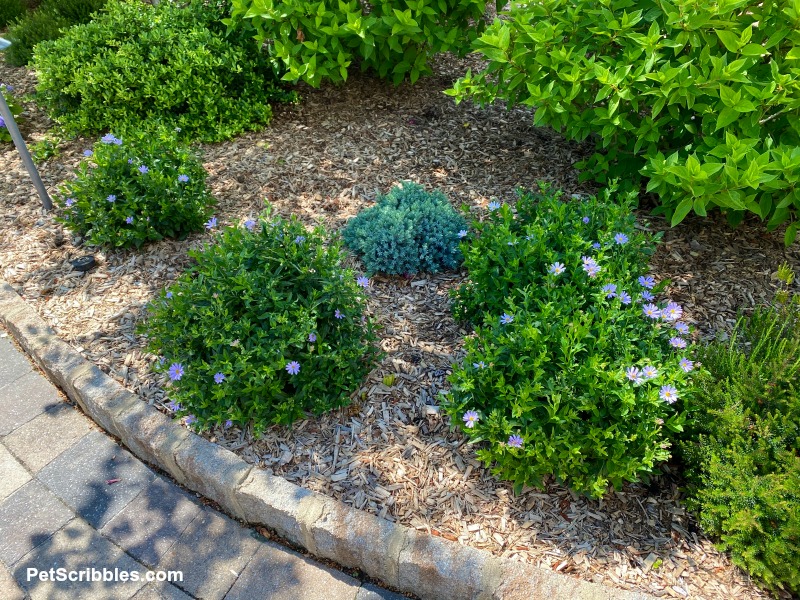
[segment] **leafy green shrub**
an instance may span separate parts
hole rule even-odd
[[[343,232],[343,238],[347,246],[360,255],[368,272],[381,272],[389,274],[407,274],[421,271],[436,272],[442,269],[452,269],[458,267],[462,259],[458,244],[459,237],[466,234],[466,221],[450,204],[445,195],[438,190],[428,194],[421,185],[410,182],[405,182],[391,190],[387,195],[378,197],[376,205],[365,210],[349,221]]]
[[[14,44],[6,51],[7,60],[11,65],[20,66],[28,64],[33,57],[34,47],[41,42],[59,38],[64,30],[70,26],[90,22],[92,14],[103,8],[108,0],[50,0],[42,3],[40,7],[33,11],[24,15],[11,25],[8,36]]]
[[[791,244],[797,231],[800,202],[800,9],[794,0],[763,3],[756,0],[720,1],[632,2],[628,0],[546,0],[536,3],[513,3],[506,19],[495,21],[473,46],[491,62],[484,72],[461,79],[449,93],[461,99],[469,96],[482,103],[500,99],[536,107],[534,123],[553,126],[572,139],[595,138],[598,152],[582,166],[599,181],[638,172],[650,178],[647,189],[660,195],[661,209],[676,225],[692,210],[703,217],[713,206],[723,209],[735,225],[748,211],[768,220],[769,230],[789,220],[786,242]]]
[[[268,59],[252,41],[239,37],[228,40],[212,29],[222,9],[214,5],[196,8],[197,1],[185,8],[168,1],[154,6],[135,1],[113,2],[91,23],[70,29],[61,39],[38,46],[34,55],[38,78],[38,99],[54,119],[71,131],[86,133],[110,129],[117,131],[140,122],[158,119],[166,125],[180,128],[186,136],[207,141],[227,139],[246,130],[258,129],[269,122],[272,114],[270,100],[293,100],[293,95],[280,90]]]
[[[463,56],[469,49],[469,44],[485,26],[486,0],[378,0],[361,2],[357,0],[335,1],[283,0],[233,0],[232,18],[225,21],[233,29],[250,26],[259,41],[269,43],[269,53],[287,67],[284,79],[292,81],[302,80],[316,87],[323,79],[338,82],[347,79],[348,69],[354,61],[360,62],[362,70],[370,69],[383,78],[391,77],[396,84],[408,76],[413,84],[421,75],[431,74],[428,60],[436,53],[451,51]]]
[[[341,267],[340,243],[326,244],[322,228],[309,232],[295,220],[247,221],[243,228],[228,228],[215,245],[189,253],[198,262],[152,305],[150,315],[141,330],[148,334],[150,350],[166,358],[155,367],[173,379],[172,406],[199,428],[235,423],[243,426],[252,423],[255,433],[274,423],[289,424],[309,410],[318,413],[345,405],[377,357],[372,326],[363,316],[365,298],[358,285],[368,285],[366,278],[355,279],[352,272]]]
[[[88,150],[77,171],[76,178],[62,189],[62,222],[71,230],[84,236],[91,245],[106,244],[119,247],[140,246],[145,242],[171,238],[183,238],[191,232],[200,230],[209,215],[214,201],[206,186],[206,173],[200,161],[188,147],[178,142],[175,132],[162,130],[158,132],[132,133],[123,140],[108,134],[95,144],[93,152]]]
[[[474,442],[484,442],[477,455],[500,477],[513,481],[517,490],[524,485],[539,486],[548,475],[580,492],[601,498],[610,484],[618,488],[624,482],[645,478],[670,456],[667,432],[681,430],[684,417],[677,408],[693,393],[689,373],[695,368],[687,352],[689,327],[678,320],[683,312],[679,305],[655,300],[663,286],[644,274],[643,255],[653,251],[648,236],[634,229],[632,217],[624,216],[632,197],[615,206],[608,199],[565,202],[544,187],[541,194],[523,194],[513,210],[507,205],[495,206],[487,221],[475,225],[476,239],[465,242],[465,263],[471,280],[456,292],[456,312],[483,323],[465,345],[467,356],[451,376],[452,389],[442,402],[447,413]]]
[[[782,589],[800,595],[800,417],[800,295],[790,301],[756,309],[751,318],[740,317],[730,341],[713,343],[700,353],[709,373],[698,380],[698,392],[686,406],[688,413],[686,440],[679,444],[690,480],[688,504],[698,514],[701,525],[709,533],[720,538],[720,548],[731,552],[733,562],[760,579],[772,590]],[[788,279],[791,273],[784,268],[783,275]]]
[[[25,13],[27,9],[26,3],[22,0],[0,0],[0,30],[8,24]]]
[[[0,94],[2,94],[9,108],[11,113],[15,118],[22,113],[22,107],[18,104],[10,93],[13,89],[12,87],[5,84],[0,83]],[[12,140],[10,133],[2,116],[0,116],[0,142],[11,142]]]

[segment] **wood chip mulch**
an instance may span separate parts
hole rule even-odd
[[[368,309],[382,327],[380,344],[387,356],[368,377],[352,406],[284,428],[273,428],[258,441],[242,430],[214,431],[207,436],[251,462],[301,485],[384,517],[437,535],[584,579],[673,598],[751,599],[768,597],[702,534],[682,506],[678,474],[667,472],[648,485],[630,485],[598,502],[585,499],[550,481],[543,490],[525,489],[519,496],[476,461],[474,450],[440,413],[436,401],[454,362],[460,360],[465,330],[451,318],[447,292],[464,279],[461,272],[411,278],[373,278]],[[534,128],[530,111],[456,105],[440,92],[476,61],[440,57],[434,76],[414,86],[394,87],[357,74],[343,87],[303,88],[301,105],[276,107],[275,121],[266,130],[202,149],[221,225],[234,224],[258,214],[267,198],[280,213],[337,228],[397,182],[408,179],[442,189],[455,203],[482,210],[491,198],[510,200],[516,187],[547,180],[568,193],[591,193],[572,166],[590,148],[567,142],[553,130]],[[164,410],[169,386],[151,373],[143,340],[133,332],[147,302],[185,269],[187,249],[208,242],[208,234],[154,244],[135,252],[92,250],[100,265],[86,275],[71,270],[70,260],[90,252],[39,208],[39,201],[12,145],[0,146],[0,194],[4,207],[0,229],[0,276],[14,286],[72,346],[146,401]],[[738,310],[769,301],[776,286],[771,274],[786,260],[800,274],[800,252],[782,247],[782,232],[766,233],[760,223],[747,223],[733,231],[718,217],[690,218],[676,230],[641,210],[640,221],[666,233],[651,266],[655,277],[672,280],[669,291],[706,338],[728,332]],[[51,194],[68,178],[93,140],[77,139],[60,143],[60,155],[38,165]],[[43,138],[51,124],[29,101],[23,131],[30,144]],[[23,93],[33,92],[35,74],[0,63],[0,79]]]

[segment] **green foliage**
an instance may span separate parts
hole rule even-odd
[[[247,221],[244,228],[228,228],[214,245],[190,253],[197,263],[151,305],[151,313],[141,330],[148,334],[150,351],[165,357],[155,368],[171,374],[174,384],[171,396],[177,410],[200,429],[230,422],[244,426],[251,424],[257,434],[272,424],[287,424],[303,416],[306,410],[316,414],[345,405],[378,356],[372,326],[364,317],[365,299],[352,272],[340,266],[342,255],[338,241],[327,245],[322,228],[309,232],[295,217],[291,220]],[[175,365],[182,367],[183,375],[175,381]]]
[[[59,38],[65,29],[75,25],[89,22],[92,14],[103,8],[108,0],[51,0],[42,3],[38,9],[24,15],[12,24],[9,30],[8,36],[12,42],[12,46],[5,51],[7,62],[15,66],[22,66],[28,64],[32,59],[35,46],[41,42]]]
[[[294,95],[280,90],[270,62],[252,40],[241,37],[223,38],[218,20],[224,13],[224,3],[205,5],[196,0],[186,8],[167,1],[153,6],[135,1],[110,2],[106,11],[89,24],[70,29],[60,40],[39,45],[34,53],[38,79],[38,100],[56,121],[72,132],[96,132],[109,129],[117,131],[140,122],[158,119],[166,125],[180,128],[185,136],[206,141],[227,139],[244,131],[258,129],[270,121],[272,114],[270,100],[294,100]]]
[[[11,93],[14,89],[4,84],[0,83],[0,94],[2,94],[14,118],[18,121],[17,116],[21,114],[23,110],[21,106],[17,103]],[[0,115],[0,142],[11,142],[12,139],[4,120]]]
[[[464,243],[465,263],[471,280],[455,292],[456,314],[482,324],[466,342],[466,358],[450,377],[452,388],[442,405],[474,443],[483,442],[477,456],[499,476],[513,481],[518,490],[524,485],[540,486],[547,475],[593,497],[601,497],[612,486],[647,477],[670,453],[667,433],[681,430],[684,417],[678,408],[693,394],[690,376],[693,366],[686,350],[676,350],[672,344],[686,345],[676,329],[686,326],[677,322],[682,310],[675,304],[657,306],[646,299],[651,291],[658,295],[663,286],[638,275],[644,271],[646,255],[652,252],[651,237],[635,230],[629,213],[631,196],[612,204],[608,190],[601,199],[565,202],[543,186],[541,194],[522,193],[515,207],[499,206],[483,223],[475,224],[476,237]]]
[[[382,78],[391,78],[397,85],[408,76],[413,84],[420,76],[432,73],[427,61],[435,54],[448,51],[463,55],[469,50],[469,44],[485,26],[484,13],[487,3],[483,0],[377,0],[361,2],[357,0],[233,0],[232,18],[225,21],[233,30],[247,26],[253,28],[259,42],[268,42],[270,55],[281,61],[286,67],[285,79],[291,81],[302,80],[316,87],[323,80],[338,82],[347,79],[349,66],[354,62],[360,62],[362,70],[372,70]]]
[[[462,78],[448,93],[459,99],[471,97],[482,103],[500,100],[536,107],[534,123],[554,127],[572,139],[595,138],[598,152],[584,164],[585,176],[601,181],[638,172],[649,177],[648,190],[659,194],[662,210],[676,225],[692,210],[702,217],[715,206],[725,211],[734,225],[749,211],[768,221],[768,230],[788,221],[787,245],[795,239],[800,203],[800,7],[795,0],[764,3],[753,0],[679,0],[672,2],[617,0],[545,0],[537,3],[513,3],[504,20],[496,20],[473,45],[490,63],[484,72]]]
[[[133,131],[122,140],[109,134],[95,144],[93,153],[81,162],[74,180],[62,188],[62,215],[59,219],[71,230],[84,236],[90,245],[106,244],[118,247],[140,246],[145,242],[171,238],[183,238],[191,232],[202,229],[203,223],[210,215],[214,201],[206,186],[206,172],[196,155],[186,146],[178,142],[175,132],[163,130],[140,133]]]
[[[27,9],[26,3],[22,0],[0,0],[0,30],[8,24],[25,13]]]
[[[702,351],[702,359],[709,373],[698,381],[699,391],[687,406],[690,416],[687,422],[687,439],[679,444],[690,480],[688,505],[698,514],[702,528],[720,539],[720,547],[731,552],[733,562],[764,582],[771,589],[800,593],[800,421],[800,295],[790,299],[785,295],[771,307],[759,307],[749,318],[740,317],[730,341],[713,343]]]
[[[459,232],[466,229],[467,223],[450,204],[442,192],[427,193],[422,186],[411,182],[405,182],[391,190],[387,195],[378,197],[376,205],[365,210],[349,221],[342,235],[347,246],[361,256],[368,273],[381,272],[389,274],[409,274],[422,271],[437,272],[443,269],[455,269],[461,263],[462,257],[458,246]]]

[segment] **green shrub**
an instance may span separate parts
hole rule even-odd
[[[678,320],[683,311],[676,303],[654,303],[663,286],[644,274],[643,255],[652,252],[650,237],[634,230],[632,218],[624,217],[632,198],[619,205],[607,203],[610,199],[564,202],[543,187],[542,194],[523,194],[513,210],[507,205],[494,207],[487,221],[475,225],[476,238],[465,243],[465,264],[471,279],[456,294],[456,311],[483,323],[466,342],[466,358],[450,377],[452,388],[443,403],[445,411],[475,443],[484,442],[477,454],[498,476],[513,481],[518,490],[524,485],[540,486],[548,475],[580,492],[601,498],[611,484],[618,489],[625,482],[645,478],[670,456],[667,432],[681,430],[684,417],[678,408],[692,395],[691,363],[684,334],[690,329]]]
[[[251,423],[257,434],[273,423],[289,424],[310,410],[316,414],[345,405],[377,357],[371,324],[364,318],[365,297],[359,287],[369,282],[340,267],[341,255],[339,243],[326,244],[322,228],[309,232],[294,218],[290,221],[247,221],[243,228],[228,228],[215,245],[190,253],[197,263],[153,303],[150,315],[142,329],[148,335],[150,351],[165,357],[155,368],[168,374],[174,383],[171,394],[174,409],[199,428],[235,423],[244,426]]]
[[[800,428],[800,295],[790,301],[756,309],[750,318],[740,317],[730,341],[713,343],[700,353],[708,374],[698,380],[699,391],[686,406],[689,414],[686,440],[679,444],[690,483],[687,503],[698,515],[702,527],[709,533],[720,538],[721,549],[730,551],[733,562],[764,582],[772,590],[782,589],[800,595]]]
[[[284,79],[292,81],[302,80],[316,87],[323,80],[342,81],[347,79],[348,69],[354,61],[360,64],[362,70],[372,70],[382,78],[390,78],[397,84],[407,77],[414,83],[420,76],[432,73],[428,61],[434,54],[449,51],[462,55],[468,51],[470,43],[485,26],[486,0],[381,0],[366,2],[355,0],[283,0],[233,0],[232,18],[225,21],[233,29],[247,26],[254,29],[258,41],[269,43],[269,53],[287,67]]]
[[[461,263],[462,257],[458,245],[459,237],[465,235],[467,223],[450,204],[445,195],[438,190],[428,194],[421,185],[410,182],[405,182],[391,190],[387,195],[378,197],[376,205],[365,210],[349,221],[343,232],[343,238],[348,248],[361,255],[368,273],[381,272],[389,274],[408,274],[422,271],[437,272],[442,269],[455,269]]]
[[[158,132],[132,133],[123,140],[108,134],[94,145],[94,152],[87,150],[76,174],[76,178],[62,189],[62,222],[71,230],[84,236],[91,245],[106,244],[119,247],[140,246],[145,242],[171,238],[183,238],[191,232],[200,230],[211,212],[213,200],[206,185],[206,173],[200,161],[189,148],[178,142],[174,132],[162,130]]]
[[[13,44],[3,52],[7,63],[14,66],[25,66],[32,60],[34,47],[42,41],[55,39],[59,37],[63,29],[68,27],[72,24],[54,9],[42,7],[23,16],[11,24],[7,36]]]
[[[13,96],[9,93],[14,90],[12,87],[5,84],[0,83],[0,94],[2,94],[13,116],[17,120],[17,116],[21,114],[23,109],[15,100]],[[5,122],[2,116],[0,116],[0,142],[11,142],[12,139]]]
[[[468,74],[448,92],[460,99],[470,96],[481,103],[502,100],[536,107],[534,123],[553,126],[572,139],[595,138],[598,152],[584,164],[585,175],[601,181],[638,172],[650,178],[647,189],[660,195],[660,208],[676,225],[692,210],[702,217],[715,206],[725,211],[734,225],[749,211],[768,221],[769,230],[790,221],[786,236],[787,246],[797,233],[800,202],[800,8],[794,0],[764,3],[753,0],[678,0],[674,3],[620,0],[545,0],[537,3],[513,3],[506,20],[497,20],[473,45],[490,62],[487,70],[477,75]]]
[[[270,100],[293,100],[293,95],[280,90],[270,63],[253,41],[240,38],[226,39],[211,29],[222,9],[213,5],[198,9],[195,3],[185,8],[166,1],[154,6],[134,1],[109,3],[106,11],[89,24],[70,29],[61,39],[38,46],[34,55],[38,78],[38,100],[54,119],[70,131],[82,133],[115,130],[156,119],[171,127],[179,127],[186,136],[207,141],[227,139],[243,131],[257,129],[268,123],[272,114]]]
[[[26,3],[22,0],[0,0],[0,30],[8,24],[25,13],[27,9]]]

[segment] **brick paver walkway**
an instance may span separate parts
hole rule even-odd
[[[401,596],[365,583],[267,540],[208,506],[167,479],[155,473],[107,435],[78,410],[66,402],[53,385],[38,373],[7,337],[0,338],[0,600],[42,599],[51,600],[135,599],[322,600],[401,600]],[[140,574],[140,581],[58,581],[59,575],[79,577],[92,568],[109,577],[123,572]],[[182,572],[182,581],[173,583],[143,581],[149,571]]]

